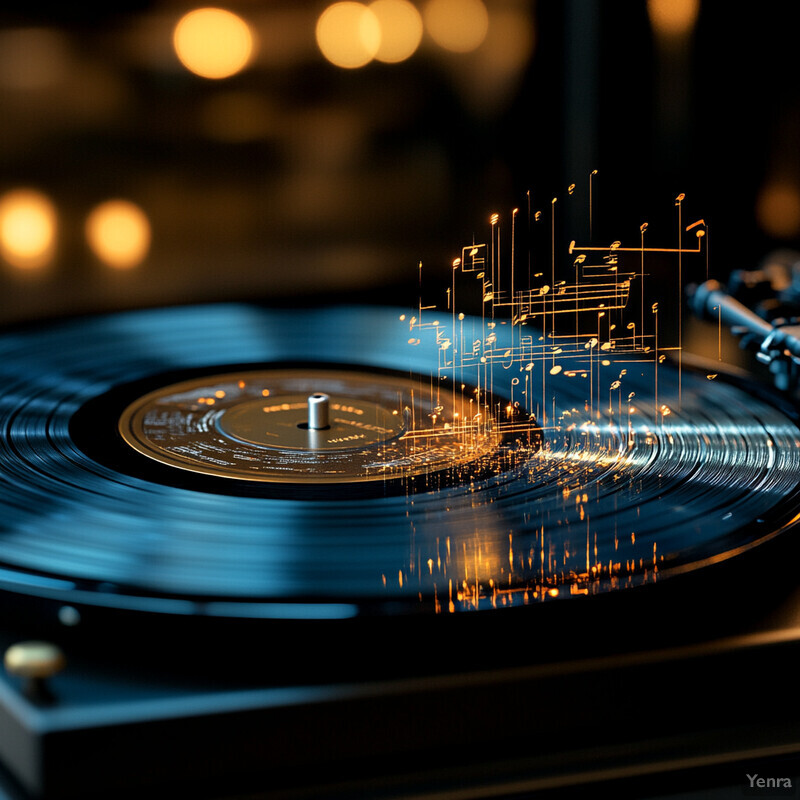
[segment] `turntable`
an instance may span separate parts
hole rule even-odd
[[[41,639],[59,646],[36,665],[12,662],[0,685],[0,742],[10,796],[56,797],[133,796],[162,791],[212,797],[410,796],[431,797],[517,796],[600,781],[635,781],[637,794],[722,770],[734,786],[744,781],[741,765],[796,753],[798,734],[786,713],[798,650],[793,527],[798,515],[798,415],[791,404],[750,379],[682,366],[680,407],[676,365],[658,364],[658,406],[652,393],[653,367],[627,370],[626,383],[591,407],[581,404],[586,383],[547,367],[549,410],[529,411],[522,394],[498,393],[483,379],[492,365],[478,358],[472,381],[453,380],[434,327],[409,344],[403,312],[387,308],[341,307],[291,311],[244,305],[213,305],[130,312],[6,334],[3,346],[3,645]],[[520,330],[500,321],[491,328],[493,352],[508,361]],[[722,686],[721,676],[739,675],[735,696]]]
[[[308,797],[522,797],[600,783],[637,797],[706,785],[745,787],[745,774],[795,775],[800,739],[791,687],[800,650],[795,527],[800,515],[800,424],[794,399],[750,375],[692,358],[658,329],[658,303],[645,302],[645,259],[658,252],[683,261],[702,251],[704,221],[682,226],[677,248],[656,248],[631,246],[569,244],[574,281],[536,274],[528,286],[482,245],[468,245],[454,264],[446,309],[340,305],[287,309],[248,303],[171,307],[78,318],[6,332],[0,339],[1,638],[6,668],[0,680],[0,753],[3,787],[10,797],[81,798],[175,794],[207,798]],[[704,284],[691,301],[698,312],[748,331],[788,390],[800,347],[794,327],[755,318],[712,284]],[[458,313],[457,299],[479,288],[481,314]]]

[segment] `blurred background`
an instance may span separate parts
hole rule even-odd
[[[292,304],[319,299],[415,304],[419,260],[432,287],[449,285],[452,259],[466,242],[488,239],[490,213],[543,205],[575,183],[585,193],[591,171],[596,170],[594,207],[617,239],[629,234],[637,245],[639,226],[661,207],[671,221],[676,193],[685,192],[693,219],[703,217],[709,228],[709,270],[722,279],[734,268],[754,268],[775,247],[797,247],[800,240],[800,97],[793,59],[795,32],[784,15],[787,4],[759,3],[745,12],[708,0],[377,0],[363,4],[280,0],[242,0],[217,9],[171,0],[131,0],[91,8],[76,4],[4,4],[0,26],[0,325],[96,311],[230,299]],[[585,231],[588,204],[582,201],[568,212]]]

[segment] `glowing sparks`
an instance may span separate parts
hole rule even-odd
[[[487,600],[494,606],[559,596],[592,593],[597,585],[624,585],[634,574],[650,569],[644,580],[654,579],[656,563],[643,566],[641,556],[620,561],[600,557],[602,548],[592,527],[595,497],[577,487],[590,485],[594,470],[609,470],[608,479],[623,485],[626,473],[653,459],[653,449],[662,441],[673,447],[678,406],[657,401],[635,409],[628,380],[641,380],[645,363],[654,373],[675,347],[658,339],[658,303],[646,303],[644,291],[631,293],[632,283],[645,280],[644,254],[656,252],[674,258],[701,252],[706,230],[703,219],[680,228],[679,242],[633,247],[616,238],[607,245],[585,245],[573,240],[569,246],[572,280],[566,279],[555,270],[555,243],[552,254],[553,269],[543,273],[527,269],[528,285],[513,270],[520,260],[500,254],[500,214],[489,215],[492,245],[474,243],[462,247],[461,256],[452,260],[452,281],[447,293],[447,310],[453,325],[436,313],[422,320],[422,312],[437,306],[424,306],[420,297],[420,316],[412,319],[409,344],[417,344],[435,332],[439,361],[438,374],[431,375],[431,391],[445,379],[458,386],[463,375],[477,376],[476,383],[493,392],[499,375],[505,375],[492,415],[482,404],[479,390],[472,390],[476,398],[449,415],[438,412],[429,419],[442,435],[462,435],[461,447],[468,452],[471,444],[466,432],[480,430],[488,418],[502,436],[514,437],[530,468],[532,482],[556,480],[565,504],[569,498],[574,521],[587,528],[585,548],[563,543],[562,553],[547,552],[544,529],[537,533],[538,546],[516,558],[516,548],[488,559],[491,540],[483,537],[475,543],[475,558],[466,554],[445,566],[459,575],[449,603],[472,608]],[[454,307],[460,280],[466,281],[474,299],[484,301],[480,318],[468,319]],[[560,391],[583,393],[587,396],[576,409],[558,409]],[[626,318],[631,300],[641,298],[641,319]],[[542,448],[524,450],[539,423]],[[581,552],[581,568],[566,573],[564,569]],[[679,214],[686,197],[681,193],[673,199]],[[643,223],[635,231],[642,238],[650,225]],[[613,544],[615,552],[624,547],[615,533]],[[515,210],[511,212],[513,252]],[[577,193],[577,186],[569,184],[567,194]],[[432,556],[425,554],[419,564],[429,563]],[[630,546],[635,547],[637,536],[632,533]],[[514,582],[525,574],[524,586]],[[565,388],[568,379],[576,389]]]

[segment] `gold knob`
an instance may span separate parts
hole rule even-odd
[[[42,641],[26,641],[10,646],[4,655],[4,664],[8,673],[24,680],[25,694],[35,699],[52,699],[46,685],[46,680],[50,678],[62,670],[66,664],[66,660],[62,651],[54,644]]]

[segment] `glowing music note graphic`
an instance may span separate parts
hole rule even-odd
[[[521,424],[514,396],[524,398],[522,409],[545,427],[561,425],[564,418],[557,406],[554,387],[562,380],[585,381],[588,396],[584,408],[592,421],[605,412],[604,383],[608,368],[617,370],[605,383],[609,390],[609,413],[622,414],[622,395],[627,373],[622,364],[652,364],[655,406],[659,421],[668,415],[660,401],[659,369],[669,350],[681,350],[660,339],[657,302],[645,303],[646,257],[652,253],[686,255],[702,252],[708,230],[704,219],[698,219],[680,230],[677,246],[655,246],[648,221],[632,229],[638,246],[624,244],[623,236],[604,243],[570,241],[565,249],[558,248],[555,214],[559,199],[552,196],[550,230],[532,227],[543,216],[539,210],[532,217],[528,192],[528,237],[542,236],[540,245],[549,244],[549,253],[537,263],[527,239],[527,283],[522,278],[518,266],[516,208],[511,211],[511,256],[504,250],[510,232],[503,230],[501,214],[488,216],[489,239],[465,245],[450,266],[450,285],[445,291],[447,317],[432,322],[421,299],[418,314],[408,321],[412,344],[432,328],[436,334],[440,376],[477,386],[476,405],[456,419],[437,419],[437,426],[444,424],[454,429],[469,424],[486,424],[491,415],[482,410],[483,394],[499,391],[500,397],[513,395],[500,424]],[[468,320],[458,308],[462,285],[466,288],[479,281],[481,314]],[[674,204],[679,215],[686,195],[677,195]],[[570,183],[566,193],[571,196],[577,187]],[[628,392],[629,419],[634,410]],[[620,394],[614,411],[614,393]],[[544,258],[550,262],[543,275]],[[652,315],[646,319],[645,311],[649,306]],[[590,175],[590,188],[597,171]],[[560,263],[566,250],[567,263]],[[679,259],[679,284],[682,265]]]

